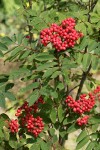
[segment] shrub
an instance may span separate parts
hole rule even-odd
[[[27,36],[21,33],[17,35],[16,34],[11,37],[4,37],[0,39],[0,56],[2,57],[7,56],[6,62],[20,62],[19,68],[14,70],[8,74],[0,74],[0,103],[1,107],[6,107],[5,97],[14,102],[18,96],[13,94],[10,89],[14,88],[16,79],[19,79],[24,82],[29,84],[25,87],[20,87],[19,91],[28,97],[22,103],[15,112],[16,119],[9,118],[7,114],[1,114],[0,117],[1,124],[0,125],[0,137],[1,141],[0,148],[7,150],[17,149],[20,150],[39,150],[62,149],[65,141],[70,133],[79,129],[82,131],[77,138],[77,143],[76,150],[80,149],[86,144],[86,150],[100,150],[99,125],[100,121],[99,116],[98,105],[100,98],[100,82],[93,77],[93,71],[98,70],[100,61],[100,45],[99,41],[100,29],[100,15],[98,7],[100,3],[94,0],[84,1],[76,1],[50,0],[35,1],[30,0],[26,4],[27,0],[22,0],[22,5],[18,11],[20,15],[24,15],[27,25],[24,30],[28,30]]]

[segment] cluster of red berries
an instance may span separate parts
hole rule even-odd
[[[9,123],[9,127],[11,132],[14,133],[18,132],[19,124],[17,119],[14,120],[13,118]]]
[[[97,86],[95,90],[93,92],[94,95],[97,100],[100,100],[100,86]]]
[[[27,130],[27,132],[31,133],[34,137],[37,137],[44,128],[44,124],[42,118],[40,116],[34,117],[34,115],[33,114],[37,112],[39,108],[38,109],[38,105],[41,103],[44,104],[44,101],[42,97],[41,97],[31,106],[29,106],[28,102],[25,101],[23,105],[19,108],[17,110],[16,114],[15,114],[18,118],[18,120],[11,120],[9,124],[10,131],[14,133],[18,132],[19,124],[18,126],[18,121],[19,119],[20,128],[23,128]]]
[[[48,28],[44,29],[40,32],[40,36],[41,42],[44,46],[47,46],[50,42],[54,48],[59,52],[59,51],[63,51],[69,48],[74,47],[74,44],[75,46],[77,40],[83,36],[84,35],[80,32],[76,31],[75,27],[76,23],[75,24],[75,19],[71,18],[66,18],[68,19],[63,20],[60,25],[54,24],[53,24]]]
[[[24,111],[28,113],[32,111],[37,112],[38,111],[38,107],[40,103],[43,104],[44,104],[44,101],[42,97],[38,97],[40,98],[31,106],[30,107],[27,101],[24,102],[24,103],[21,107],[17,109],[17,111],[15,115],[18,117],[21,115],[22,111]]]
[[[89,95],[84,94],[80,95],[80,96],[79,100],[75,101],[71,96],[68,96],[65,101],[66,104],[67,102],[67,104],[73,111],[74,112],[80,114],[78,115],[82,115],[87,112],[91,112],[89,111],[94,107],[95,103],[95,96],[91,93],[87,94]],[[77,124],[81,126],[84,125],[86,125],[88,121],[89,117],[88,115],[81,118],[78,118],[77,120]]]
[[[26,127],[27,127],[28,132],[32,133],[34,136],[35,137],[36,137],[41,133],[44,128],[44,124],[43,123],[42,118],[39,117],[39,116],[35,118],[31,115],[30,115],[26,121],[27,125]]]
[[[89,93],[88,95],[84,94],[81,95],[79,100],[75,101],[71,96],[68,96],[65,101],[69,107],[73,109],[74,112],[80,114],[80,115],[86,112],[88,112],[94,107],[95,103],[95,96],[94,98],[93,94]]]
[[[79,126],[86,125],[88,122],[89,116],[87,115],[81,118],[79,118],[77,119],[77,123]]]

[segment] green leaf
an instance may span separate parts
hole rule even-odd
[[[82,147],[86,145],[89,141],[89,136],[86,137],[77,144],[76,149],[77,150],[81,149]]]
[[[43,28],[46,25],[46,23],[43,24],[43,20],[40,17],[35,17],[32,19],[32,21],[31,21],[31,25],[33,25],[35,30],[36,29],[36,30],[41,30],[41,28]],[[44,25],[44,26],[43,25]]]
[[[90,52],[94,50],[95,50],[98,45],[98,44],[99,43],[94,40],[90,40],[88,46],[88,51]]]
[[[98,28],[99,30],[100,26],[100,21],[96,24],[96,28]]]
[[[71,133],[79,129],[79,126],[75,123],[74,123],[67,129],[67,133]]]
[[[17,39],[19,46],[22,42],[23,36],[20,32],[17,36]]]
[[[55,129],[54,128],[50,128],[49,131],[50,131],[50,135],[53,136],[55,135]]]
[[[62,122],[62,121],[64,117],[64,111],[61,104],[60,104],[58,108],[58,117],[60,122]]]
[[[24,59],[28,57],[31,51],[29,50],[25,51],[24,52],[20,57],[20,59]]]
[[[31,150],[40,150],[40,144],[39,143],[35,143],[28,149]]]
[[[76,53],[76,62],[80,65],[82,61],[83,55],[83,53],[82,55],[79,51],[79,53]]]
[[[96,70],[97,69],[99,64],[99,60],[96,56],[92,56],[92,69]]]
[[[29,102],[28,100],[30,106],[34,104],[38,99],[40,95],[38,90],[34,90],[29,98]]]
[[[23,88],[19,91],[23,92],[26,92],[34,89],[39,87],[39,82],[35,82],[30,84],[24,88]]]
[[[93,12],[91,14],[90,12],[91,18],[91,23],[96,23],[100,21],[100,18],[98,14]]]
[[[98,130],[99,124],[94,124],[90,127],[92,128],[92,132],[96,132]]]
[[[36,58],[36,54],[35,53],[33,54],[29,57],[28,58],[28,62],[34,62],[32,61]]]
[[[89,124],[96,124],[100,123],[100,117],[98,116],[94,116],[89,119]]]
[[[26,135],[24,133],[21,135],[21,139],[19,136],[19,142],[21,142],[17,144],[19,144],[18,147],[20,147],[26,144],[27,142]],[[28,142],[28,144],[29,144],[29,143]]]
[[[94,149],[95,150],[100,150],[100,144],[99,143],[95,141],[95,145],[96,145]]]
[[[5,98],[3,94],[1,92],[0,95],[0,106],[4,108],[5,108]]]
[[[76,68],[77,66],[76,62],[68,60],[68,58],[64,58],[63,60],[62,69],[65,70],[67,69]]]
[[[75,28],[79,31],[80,31],[85,34],[83,35],[86,35],[86,27],[84,23],[82,22],[80,23],[78,23]]]
[[[53,144],[54,143],[58,141],[57,135],[54,135],[52,139]]]
[[[16,135],[12,134],[11,135],[9,141],[9,145],[16,150],[17,148],[18,141],[17,140]]]
[[[58,93],[55,91],[50,90],[49,92],[51,97],[52,96],[54,98],[58,98]]]
[[[0,41],[0,50],[3,51],[7,51],[8,49],[8,47],[2,43]]]
[[[59,20],[60,22],[66,18],[66,15],[62,12],[57,12],[57,14],[59,18]]]
[[[4,134],[1,128],[0,129],[0,138],[4,138]]]
[[[8,115],[4,113],[3,113],[1,114],[0,115],[0,119],[7,120],[9,119]]]
[[[43,71],[43,70],[48,68],[51,67],[52,67],[58,63],[54,62],[47,62],[47,63],[39,65],[37,68],[37,71]]]
[[[76,142],[80,142],[83,138],[87,136],[87,133],[85,129],[84,130],[83,129],[77,138]]]
[[[87,33],[90,35],[94,34],[93,33],[93,25],[90,23],[86,21],[85,23],[87,28]]]
[[[29,73],[31,73],[29,69],[25,68],[20,68],[17,70],[13,70],[10,72],[10,76],[9,79],[15,79],[29,75],[31,74]]]
[[[83,64],[83,70],[86,71],[87,70],[89,65],[90,65],[91,61],[91,59],[90,54],[84,54],[83,57],[82,66]]]
[[[28,46],[28,44],[29,40],[25,37],[24,39],[23,37],[22,43],[24,46]]]
[[[57,113],[54,107],[51,111],[50,116],[51,121],[54,123],[56,122]]]
[[[63,139],[66,135],[66,131],[59,131],[59,133]],[[67,138],[66,137],[66,139],[67,139]]]
[[[24,50],[24,47],[20,46],[21,47],[15,47],[12,52],[11,55],[12,56],[16,55],[17,54],[23,50]]]
[[[53,67],[55,68],[50,68],[44,73],[43,78],[47,78],[53,74],[53,72],[54,72],[60,68],[57,67]]]
[[[14,34],[11,38],[13,42],[16,42],[16,35]]]
[[[10,133],[9,129],[5,127],[4,129],[3,127],[3,132],[5,141],[9,141],[10,136],[9,132]]]
[[[87,36],[85,36],[82,40],[82,42],[80,44],[79,49],[82,50],[88,45],[88,40],[89,40]]]
[[[4,55],[0,49],[0,57],[3,57]]]
[[[32,144],[36,142],[36,140],[33,136],[32,138],[28,138],[26,139],[28,144]]]
[[[86,150],[93,150],[93,149],[95,146],[95,142],[91,141],[93,142],[90,142],[86,148]]]
[[[38,54],[35,59],[39,61],[44,61],[51,60],[55,59],[55,57],[47,52],[43,52],[43,53]]]
[[[97,140],[95,139],[99,138],[99,134],[97,132],[95,133],[90,134],[90,136],[92,139],[93,140]]]
[[[60,90],[64,89],[64,84],[62,83],[58,83],[57,88]]]
[[[14,87],[14,83],[8,83],[7,85],[6,83],[5,90],[5,91],[9,91],[8,90],[13,88]]]
[[[48,143],[46,143],[43,141],[40,142],[41,150],[49,150]]]
[[[4,128],[2,127],[5,126],[5,121],[8,120],[9,120],[9,118],[6,114],[2,113],[0,116],[0,128]]]
[[[66,124],[73,123],[75,121],[75,117],[73,118],[74,117],[70,118],[72,117],[68,117],[63,121],[63,125],[68,125]]]
[[[53,79],[57,77],[61,74],[61,71],[57,71],[53,73],[51,77]]]
[[[8,80],[8,76],[4,75],[0,75],[0,86],[1,86],[7,82]]]
[[[4,44],[9,46],[9,45],[13,44],[13,41],[8,37],[6,36],[2,38],[2,41]]]
[[[4,96],[8,98],[9,100],[13,101],[17,100],[16,99],[13,93],[12,93],[8,91],[5,93],[4,92]]]

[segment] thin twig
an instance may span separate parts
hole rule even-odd
[[[69,89],[69,93],[70,93],[79,86],[79,84],[77,85],[70,90]]]

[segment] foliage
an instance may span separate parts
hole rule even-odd
[[[44,130],[37,136],[32,135],[26,128],[20,126],[16,125],[16,121],[12,121],[6,114],[1,114],[0,117],[1,124],[0,125],[0,149],[11,150],[15,149],[22,150],[46,150],[55,149],[62,149],[64,143],[70,133],[79,129],[81,129],[81,133],[77,138],[77,143],[76,150],[80,149],[86,144],[86,150],[95,150],[100,149],[100,141],[99,124],[100,122],[98,109],[98,102],[100,98],[100,86],[95,89],[97,83],[100,84],[100,81],[97,81],[93,76],[92,71],[99,69],[100,59],[100,14],[99,10],[100,2],[96,0],[84,0],[78,1],[70,0],[45,0],[37,1],[39,0],[31,1],[33,0],[25,1],[27,0],[22,0],[22,4],[18,10],[19,15],[24,17],[27,25],[26,29],[28,30],[28,36],[23,33],[15,34],[11,37],[8,36],[0,38],[0,57],[8,56],[5,62],[20,62],[20,65],[18,69],[13,70],[8,74],[0,74],[0,107],[6,107],[6,98],[12,101],[16,101],[16,96],[10,91],[15,85],[16,79],[20,79],[22,82],[29,83],[27,87],[20,87],[19,91],[25,94],[28,92],[28,97],[23,101],[26,102],[27,100],[27,104],[24,108],[20,106],[17,111],[17,117],[19,125],[22,117],[25,118],[25,123],[26,127],[30,119],[25,116],[28,112],[35,118],[39,117],[43,118],[44,126]],[[63,51],[58,52],[50,43],[45,48],[41,42],[40,32],[44,29],[50,27],[52,23],[56,23],[60,25],[62,21],[67,18],[74,18],[76,22],[75,30],[84,34],[82,38],[78,39],[77,42],[73,48],[71,47]],[[84,119],[82,120],[81,124],[76,122],[79,118],[83,118],[85,115],[89,116],[84,123]],[[36,101],[42,96],[44,103],[38,106]],[[69,95],[74,95],[70,97],[74,105],[70,105],[67,100],[65,105],[65,100],[69,98]],[[83,109],[84,106],[85,108],[84,112],[79,113],[79,109]],[[74,106],[77,105],[78,109],[75,113]],[[91,100],[93,103],[92,107],[89,106]],[[88,97],[90,92],[92,93],[92,97]],[[22,111],[21,118],[19,118],[20,111]],[[82,98],[83,93],[87,94]],[[88,107],[85,105],[88,101]],[[33,111],[35,106],[36,110],[37,111]],[[73,94],[75,89],[76,93]],[[18,132],[16,130],[18,127]],[[25,114],[24,109],[26,112]]]

